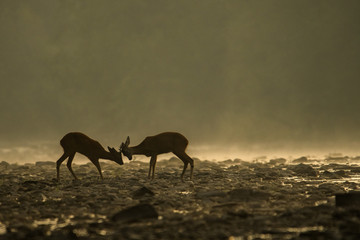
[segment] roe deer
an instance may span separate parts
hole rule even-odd
[[[60,141],[60,145],[63,147],[64,153],[57,162],[56,169],[57,167],[57,179],[59,182],[59,174],[60,166],[65,159],[68,158],[67,165],[68,169],[76,180],[78,179],[74,173],[71,166],[74,157],[77,152],[82,154],[86,156],[96,167],[100,175],[101,179],[103,179],[101,168],[99,162],[99,158],[111,160],[123,166],[123,162],[121,152],[118,152],[113,148],[108,147],[109,152],[105,150],[99,142],[90,138],[84,134],[79,132],[70,132],[63,137]]]
[[[179,133],[173,132],[166,132],[153,136],[149,136],[144,139],[138,146],[128,147],[131,139],[127,136],[126,142],[121,144],[120,151],[130,160],[132,159],[132,155],[138,154],[148,156],[146,157],[151,157],[150,162],[150,167],[148,177],[150,178],[152,172],[152,180],[154,177],[155,168],[157,157],[157,155],[171,152],[173,153],[184,162],[184,167],[181,176],[181,180],[184,181],[183,177],[189,163],[191,164],[190,180],[192,180],[193,174],[194,163],[193,159],[186,154],[185,150],[188,144],[188,140],[184,136]]]

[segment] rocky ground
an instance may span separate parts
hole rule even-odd
[[[34,164],[17,165],[0,162],[0,239],[167,239],[219,239],[240,240],[263,239],[360,239],[360,202],[356,197],[344,204],[337,203],[336,199],[340,194],[360,190],[360,167],[355,163],[344,162],[340,163],[308,161],[306,157],[290,163],[284,159],[274,159],[268,162],[244,162],[239,159],[217,162],[195,160],[194,181],[188,181],[189,169],[185,183],[181,182],[179,177],[182,170],[182,162],[174,158],[158,162],[154,181],[147,180],[148,162],[133,161],[121,166],[101,160],[104,180],[100,180],[95,166],[90,163],[82,165],[73,164],[74,171],[81,180],[75,182],[64,164],[61,168],[61,182],[56,182],[55,162],[38,162]]]

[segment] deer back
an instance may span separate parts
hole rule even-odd
[[[145,138],[142,143],[139,144],[144,151],[144,152],[155,153],[159,154],[164,153],[173,152],[179,150],[181,151],[185,149],[188,143],[188,140],[182,135],[178,133],[172,132],[165,132],[154,136],[150,136]]]
[[[61,139],[60,143],[61,145],[64,149],[64,151],[71,152],[78,152],[85,155],[85,156],[92,157],[97,157],[106,152],[104,148],[102,146],[98,141],[92,139],[84,134],[77,132],[71,132],[66,135]]]

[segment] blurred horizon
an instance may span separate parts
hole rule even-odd
[[[219,162],[220,161],[240,159],[240,160],[250,162],[254,161],[267,162],[273,159],[277,159],[281,158],[285,159],[289,162],[304,157],[321,161],[329,157],[333,157],[337,158],[341,161],[348,158],[358,162],[360,158],[359,152],[350,147],[347,149],[335,147],[304,149],[300,147],[296,149],[286,148],[263,148],[260,146],[254,146],[251,148],[243,148],[234,145],[230,146],[212,146],[208,145],[199,146],[189,145],[186,151],[194,160],[196,164],[196,159]],[[48,141],[50,142],[34,143],[30,143],[16,147],[0,148],[0,162],[4,161],[10,163],[15,163],[19,164],[41,162],[45,162],[50,161],[55,163],[63,153],[62,147],[58,144]],[[89,159],[77,152],[74,161],[75,164],[83,164],[90,163]],[[171,153],[158,155],[158,161],[167,160],[177,156]],[[150,158],[142,155],[135,155],[133,160],[136,160],[149,162]],[[123,154],[123,159],[125,164],[131,162]],[[100,162],[109,162],[107,159],[100,159]],[[106,146],[103,140],[102,144],[105,149]],[[109,144],[109,146],[117,148],[117,146]]]
[[[360,2],[355,0],[342,1],[332,0],[272,0],[266,1],[230,0],[168,1],[124,0],[94,1],[46,0],[20,1],[2,0],[0,4],[0,78],[2,83],[0,90],[0,152],[35,145],[44,145],[45,154],[61,154],[60,140],[67,132],[80,131],[103,144],[117,147],[127,136],[131,136],[131,145],[140,143],[144,137],[167,131],[178,131],[189,139],[189,153],[207,158],[215,157],[276,155],[280,157],[299,155],[337,153],[360,155],[360,130],[359,126],[360,86],[360,31],[358,25],[360,21]]]

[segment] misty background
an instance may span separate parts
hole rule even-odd
[[[182,1],[112,0],[102,1],[38,0],[24,1],[0,0],[0,111],[0,160],[10,161],[14,158],[40,158],[55,161],[61,154],[60,139],[69,131],[81,131],[104,144],[117,147],[129,134],[132,144],[138,144],[144,137],[166,131],[179,131],[189,139],[189,154],[209,157],[216,152],[225,157],[235,152],[240,159],[247,154],[260,155],[276,151],[277,155],[323,153],[344,151],[345,154],[360,154],[359,96],[360,78],[360,2],[356,0],[339,1],[335,0],[255,0],[188,0]]]

